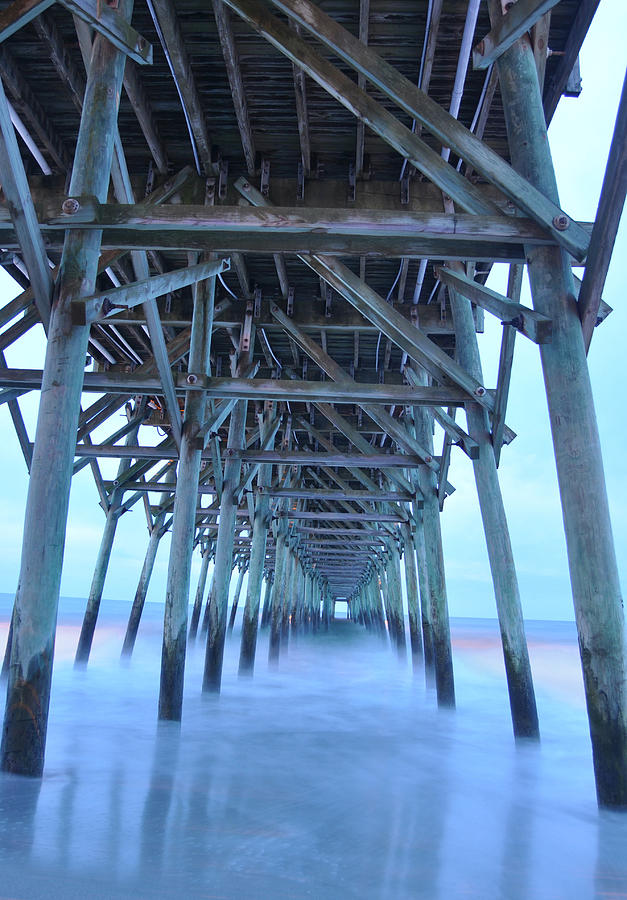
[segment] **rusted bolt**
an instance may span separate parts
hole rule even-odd
[[[251,190],[250,189],[250,185],[247,181],[242,184],[242,190],[247,191]]]
[[[63,202],[62,207],[62,211],[64,214],[71,215],[77,213],[80,208],[80,202],[74,198],[68,198]]]
[[[432,457],[430,456],[426,456],[425,459],[425,463],[430,464],[432,461]]]
[[[482,40],[476,45],[475,49],[474,47],[476,53],[482,56],[484,55],[485,49],[485,44],[483,40]]]
[[[190,373],[189,375],[188,373],[186,380],[188,385],[193,385],[197,384],[198,381],[198,377],[194,374]]]
[[[554,227],[559,231],[563,231],[567,229],[569,225],[569,220],[567,216],[563,214],[554,217],[553,222]]]
[[[476,396],[481,397],[485,396],[486,390],[483,386],[480,386],[476,388],[474,392]]]

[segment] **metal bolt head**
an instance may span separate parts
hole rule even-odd
[[[62,205],[62,211],[64,214],[71,215],[77,213],[80,208],[80,202],[74,198],[67,198]]]
[[[194,385],[198,382],[198,378],[197,375],[190,373],[189,375],[188,373],[186,380],[188,385]]]
[[[483,386],[480,386],[476,388],[474,392],[476,396],[481,397],[485,396],[486,390]]]
[[[569,219],[566,215],[562,214],[554,217],[553,222],[554,227],[558,230],[562,231],[566,230],[569,226]]]

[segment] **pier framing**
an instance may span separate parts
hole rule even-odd
[[[23,292],[0,309],[0,404],[6,403],[30,474],[20,575],[13,616],[0,765],[7,772],[42,775],[66,522],[72,475],[90,465],[106,519],[76,660],[87,665],[117,523],[136,503],[144,505],[149,539],[122,654],[132,652],[159,542],[171,530],[158,717],[181,719],[192,555],[198,547],[203,557],[189,635],[207,627],[203,690],[220,692],[232,572],[246,575],[239,674],[253,674],[259,626],[269,630],[269,662],[278,666],[293,634],[328,631],[336,601],[347,601],[350,619],[389,639],[404,660],[408,649],[402,598],[405,583],[412,665],[436,686],[438,705],[454,707],[455,691],[440,518],[443,505],[456,503],[447,473],[452,452],[471,457],[490,561],[516,737],[537,738],[539,731],[518,586],[497,471],[515,434],[505,421],[515,333],[538,344],[546,384],[600,805],[627,807],[624,619],[586,353],[596,323],[611,312],[600,297],[625,196],[623,97],[597,219],[579,223],[561,208],[545,131],[576,59],[596,3],[516,3],[508,13],[494,0],[471,21],[462,3],[419,2],[387,19],[377,2],[346,4],[339,22],[309,0],[213,0],[213,15],[193,0],[157,0],[133,10],[132,0],[94,12],[88,3],[15,3],[0,11],[0,264],[23,284]],[[477,337],[486,313],[505,323],[498,384],[484,384]],[[41,321],[48,337],[44,369],[8,367],[3,354]],[[31,445],[20,410],[20,397],[40,391],[38,425]],[[493,263],[511,264],[507,297],[484,286]],[[523,266],[528,270],[534,308],[519,303]],[[115,479],[102,478],[99,460],[120,459]],[[433,447],[434,422],[444,437],[440,456]],[[461,32],[474,33],[474,70],[468,41],[458,42]],[[15,137],[18,107],[24,145]],[[584,266],[581,288],[571,270]],[[211,564],[209,599],[202,607]]]

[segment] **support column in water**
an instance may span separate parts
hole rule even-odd
[[[412,529],[408,523],[401,526],[404,545],[404,566],[405,572],[409,627],[413,669],[422,668],[423,662],[423,650],[419,606],[417,568]]]
[[[165,602],[158,717],[162,720],[181,721],[182,711],[191,569],[195,530],[202,448],[200,433],[207,407],[206,391],[188,391],[186,399],[175,494]],[[211,370],[210,351],[213,323],[216,276],[194,285],[194,302],[188,370],[192,377],[208,376]]]
[[[438,705],[445,707],[455,707],[455,691],[445,575],[441,536],[440,517],[436,473],[425,464],[418,468],[419,485],[423,498],[423,515],[426,571],[429,594],[428,603],[434,661],[436,689]],[[433,416],[426,407],[413,407],[416,438],[429,452],[433,454]],[[421,366],[413,365],[422,385],[427,385],[427,374]]]
[[[150,581],[159,544],[164,533],[163,524],[164,513],[160,523],[156,520],[151,531],[142,569],[131,610],[122,649],[122,657],[128,657],[132,655]]]
[[[231,633],[233,629],[239,603],[244,577],[247,571],[247,564],[241,560],[238,566],[238,578],[230,614],[228,626],[228,632]]]
[[[224,476],[216,548],[214,574],[208,606],[209,620],[203,682],[203,692],[220,693],[225,640],[229,589],[233,559],[234,535],[236,520],[237,494],[241,477],[241,457],[228,456],[224,468]],[[227,448],[240,450],[245,448],[245,431],[247,411],[247,401],[241,400],[235,404],[230,421]],[[238,365],[238,371],[242,371],[248,361],[248,352],[241,356]]]
[[[591,737],[598,800],[601,806],[627,807],[627,725],[625,663],[625,624],[596,417],[568,253],[555,246],[525,248],[534,309],[553,320],[553,341],[540,349],[556,462]],[[532,48],[527,35],[519,39],[496,61],[513,166],[549,199],[559,201]],[[494,21],[501,15],[500,4],[491,0],[487,6]]]
[[[0,759],[2,771],[38,777],[43,772],[55,635],[66,526],[81,395],[90,326],[73,324],[72,304],[94,292],[102,231],[67,231],[51,311],[25,517],[20,574],[15,604],[15,616]],[[106,204],[125,58],[102,34],[95,35],[69,192],[73,196],[89,195]],[[132,0],[121,0],[117,15],[127,21],[132,11]]]
[[[205,590],[209,564],[213,554],[211,544],[206,544],[202,550],[201,568],[195,596],[190,623],[189,636],[192,640],[196,638],[199,624]]]
[[[262,465],[259,469],[257,479],[258,490],[256,495],[247,589],[242,626],[239,666],[239,675],[251,675],[254,669],[263,573],[265,562],[268,530],[271,522],[270,507],[270,498],[267,490],[271,485],[272,465]],[[265,412],[258,416],[261,443],[263,444],[271,426],[271,409],[267,408]],[[264,608],[264,615],[268,602],[272,581],[268,578]]]
[[[508,688],[513,728],[516,738],[539,738],[538,718],[518,583],[506,514],[501,494],[487,411],[478,404],[470,402],[465,405],[469,433],[479,446],[479,457],[473,460],[473,468],[486,542],[497,608]],[[457,359],[461,366],[482,385],[483,375],[474,321],[470,301],[455,290],[448,288],[456,337]]]

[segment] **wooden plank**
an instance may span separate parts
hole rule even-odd
[[[96,0],[58,0],[68,11],[77,16],[106,38],[110,43],[136,63],[140,65],[152,65],[152,46],[145,38],[136,32],[134,28],[113,8]]]

